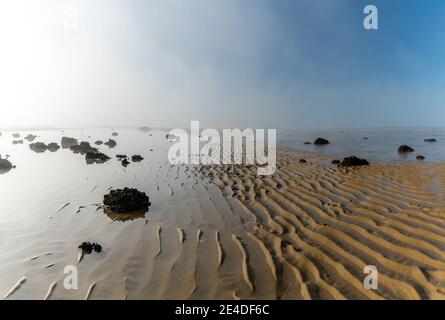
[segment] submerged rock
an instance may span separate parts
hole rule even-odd
[[[54,143],[50,143],[47,145],[47,149],[51,152],[55,152],[59,150],[60,149],[60,145],[58,143],[52,142]]]
[[[78,145],[78,143],[77,139],[69,137],[62,137],[61,144],[63,149],[69,149],[74,146]]]
[[[340,166],[358,166],[369,165],[369,162],[365,159],[361,159],[355,156],[345,157],[344,159],[340,164]]]
[[[133,162],[141,162],[144,158],[142,156],[138,155],[133,155],[132,158],[131,158]]]
[[[112,136],[114,137],[118,136],[118,133],[116,132],[112,132]]]
[[[307,145],[311,145],[312,143],[308,141],[305,141],[304,144]]]
[[[81,249],[85,253],[91,254],[94,251],[98,253],[100,253],[102,250],[102,246],[98,244],[93,242],[94,243],[86,242],[82,242],[82,244],[77,247]]]
[[[14,140],[13,139],[12,144],[16,145],[17,144],[23,144],[23,140]]]
[[[406,153],[415,151],[414,149],[409,146],[405,145],[401,145],[398,149],[398,152],[401,153]]]
[[[23,138],[25,139],[29,142],[33,142],[37,136],[32,134],[29,134],[25,137]]]
[[[96,151],[90,151],[86,153],[85,158],[87,164],[92,164],[94,163],[99,164],[107,162],[111,158],[106,155],[100,152]]]
[[[418,160],[423,160],[426,158],[422,155],[417,155],[416,158]]]
[[[37,143],[31,143],[29,146],[31,150],[37,153],[43,153],[48,150],[48,146],[44,143],[40,142],[35,142]]]
[[[436,142],[437,142],[437,139],[433,138],[428,138],[423,140],[426,142],[431,142],[429,143]]]
[[[115,140],[111,139],[108,140],[108,141],[104,143],[106,145],[110,148],[114,148],[117,144]]]
[[[20,136],[20,134],[18,133],[14,133],[12,134],[13,138],[19,138]]]
[[[151,204],[148,197],[145,193],[132,188],[126,188],[122,189],[111,190],[109,194],[104,195],[103,203],[111,210],[117,213],[123,213],[137,211],[147,211]]]
[[[100,140],[96,140],[98,141],[95,141],[95,145],[102,145],[103,143],[104,142]]]
[[[363,140],[368,140],[368,137],[363,137]]]
[[[322,138],[318,138],[314,141],[314,145],[326,145],[330,143],[327,139]]]

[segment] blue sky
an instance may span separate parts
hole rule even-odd
[[[441,0],[390,0],[380,1],[342,0],[224,0],[93,1],[17,0],[1,2],[0,19],[3,55],[0,59],[0,66],[4,71],[0,77],[0,104],[11,109],[9,117],[0,119],[0,127],[17,126],[140,126],[188,126],[191,120],[200,120],[203,126],[224,127],[303,128],[401,126],[445,126],[444,92],[445,74],[445,2]],[[379,11],[379,30],[368,31],[363,28],[363,8],[368,4],[375,4]],[[75,28],[66,27],[66,8],[75,11],[77,24]]]

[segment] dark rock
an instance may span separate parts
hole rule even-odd
[[[151,205],[149,198],[145,193],[132,188],[125,188],[121,189],[111,190],[109,194],[104,195],[103,203],[111,210],[118,213],[123,213],[128,212],[139,211],[143,210],[147,211],[149,206]]]
[[[63,149],[69,149],[74,146],[78,145],[78,143],[77,139],[69,137],[62,137],[61,144]]]
[[[16,145],[19,144],[23,144],[23,140],[14,140],[13,139],[12,144]]]
[[[29,142],[33,142],[37,136],[32,134],[28,134],[24,139],[25,139]]]
[[[29,146],[31,150],[37,153],[44,153],[48,148],[48,147],[45,143],[39,142],[35,142],[37,143],[31,143]]]
[[[368,140],[368,137],[363,137],[363,140]]]
[[[308,141],[305,141],[304,144],[307,145],[311,145],[312,143]]]
[[[306,163],[308,162],[304,159],[300,159],[299,162],[300,163]]]
[[[118,136],[118,133],[116,132],[112,132],[112,136],[114,137]]]
[[[433,138],[428,138],[423,140],[426,142],[431,142],[429,143],[436,142],[437,142],[437,139]]]
[[[120,160],[127,158],[127,155],[123,154],[118,154],[117,153],[116,158]]]
[[[325,145],[329,144],[329,141],[323,138],[318,138],[314,141],[314,145]]]
[[[93,147],[88,143],[90,142],[82,141],[80,144],[71,146],[70,149],[72,151],[75,153],[79,153],[83,155],[84,155],[88,152],[97,152],[98,150],[98,149]]]
[[[339,164],[342,162],[340,160],[336,159],[334,160],[333,161],[332,159],[331,164]]]
[[[417,155],[416,158],[418,160],[424,160],[425,158],[425,157],[421,155]]]
[[[355,157],[357,156],[352,156],[350,157],[346,157],[340,164],[340,166],[358,166],[369,165],[369,163],[366,159],[362,159]]]
[[[121,162],[122,166],[127,167],[130,163],[127,158],[123,159]]]
[[[103,143],[103,141],[99,140],[95,141],[95,144],[98,145],[102,145]]]
[[[10,161],[6,159],[2,159],[0,155],[0,174],[2,174],[7,172],[14,168],[14,167]]]
[[[133,155],[132,158],[131,158],[133,162],[141,162],[144,158],[142,156],[138,155]]]
[[[57,143],[54,142],[49,144],[48,143],[47,147],[50,152],[55,152],[59,150],[60,149],[60,145]]]
[[[401,145],[398,149],[399,154],[400,153],[405,153],[412,152],[415,150],[409,146],[405,145]]]
[[[111,158],[106,155],[102,153],[97,151],[95,152],[90,151],[86,153],[85,158],[87,164],[92,164],[94,163],[99,164],[107,162]]]
[[[117,144],[115,140],[111,139],[108,140],[108,141],[104,143],[106,145],[110,148],[114,148]]]
[[[100,253],[102,250],[102,246],[96,243],[85,242],[81,242],[83,243],[77,247],[81,249],[82,249],[83,252],[89,254],[90,254],[94,251],[98,253]]]

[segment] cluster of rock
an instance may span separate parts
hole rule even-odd
[[[117,154],[116,157],[118,160],[119,161],[121,162],[122,166],[127,167],[130,163],[128,159],[128,156],[124,154]],[[132,161],[135,162],[140,162],[144,159],[142,156],[138,155],[133,155],[131,158]]]
[[[104,199],[103,201],[104,205],[111,210],[117,213],[122,213],[138,211],[144,210],[144,211],[148,210],[148,209],[151,204],[147,195],[143,192],[138,191],[137,189],[131,188],[127,188],[121,189],[111,190],[108,194],[104,195]]]

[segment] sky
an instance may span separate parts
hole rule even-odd
[[[435,0],[181,0],[1,0],[0,8],[0,128],[75,127],[113,126],[188,127],[191,120],[199,120],[202,127],[229,128],[239,127],[304,129],[313,128],[445,126],[445,0]],[[366,30],[363,26],[364,6],[374,4],[378,10],[379,30]]]

